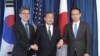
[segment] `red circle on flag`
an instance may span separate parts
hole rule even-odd
[[[13,28],[11,27],[13,26],[15,22],[14,17],[15,19],[14,15],[9,15],[7,18],[6,23],[7,21],[7,25],[9,28]]]

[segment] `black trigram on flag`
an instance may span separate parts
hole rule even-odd
[[[14,0],[6,0],[5,2],[5,6],[8,7],[14,7]]]

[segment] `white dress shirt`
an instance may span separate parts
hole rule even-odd
[[[73,22],[72,26],[73,28],[73,33],[74,31],[75,24],[77,24],[77,29],[79,29],[80,20],[77,22]]]
[[[28,24],[28,22],[23,21],[22,19],[21,21],[25,29],[25,24]],[[29,25],[27,25],[28,29],[29,31]]]
[[[50,27],[51,35],[52,37],[53,33],[53,25],[48,26],[50,25],[46,24],[46,28],[48,33],[49,27]]]

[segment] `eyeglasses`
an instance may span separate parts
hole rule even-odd
[[[22,13],[20,14],[26,15],[30,15],[30,13]]]

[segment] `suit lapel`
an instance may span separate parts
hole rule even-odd
[[[29,23],[29,29],[30,39],[31,41],[31,35],[33,34],[32,31],[31,25]]]
[[[78,37],[80,34],[82,29],[82,25],[81,20],[80,22],[77,34],[77,38],[75,39],[78,39]]]
[[[28,39],[27,36],[26,32],[24,27],[22,23],[20,23],[20,28],[25,36],[27,37],[24,38]]]
[[[56,32],[54,31],[56,31],[54,25],[53,27],[53,34],[51,38],[52,41],[54,37]]]
[[[75,39],[73,31],[73,26],[72,28],[73,24],[71,21],[70,30],[71,28],[71,33],[74,39]]]
[[[46,25],[44,25],[43,32],[44,30],[44,35],[46,38],[46,39],[50,41],[48,34],[46,27]]]
[[[82,29],[82,25],[81,20],[79,26],[77,33],[77,35],[76,39],[78,39],[79,34],[80,34]],[[72,28],[73,24],[72,22],[70,28],[71,29],[71,33],[72,33],[74,39],[75,39],[73,31],[73,26]]]
[[[53,25],[53,33],[51,37],[51,39],[49,39],[48,33],[45,25],[44,28],[44,33],[46,37],[49,41],[52,41],[55,35],[55,27]]]

